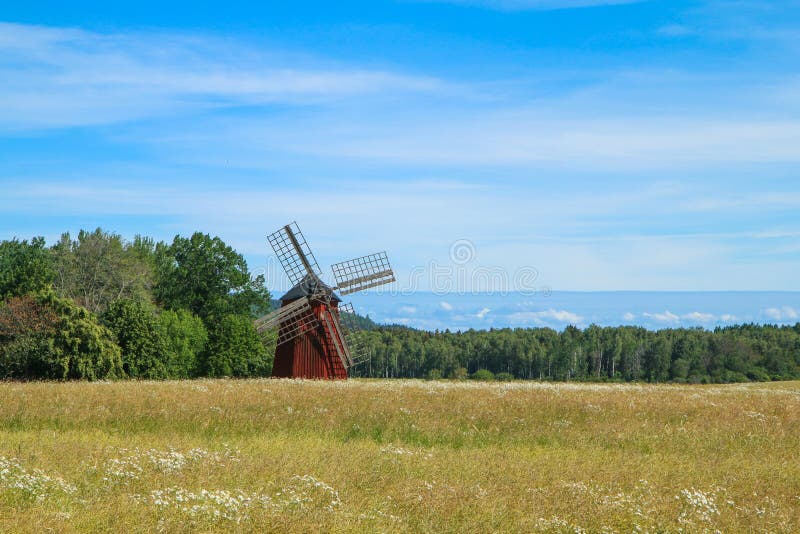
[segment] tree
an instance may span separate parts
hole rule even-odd
[[[54,274],[51,255],[45,247],[45,241],[43,237],[34,237],[30,243],[14,239],[0,242],[0,301],[15,296],[20,296],[41,291],[48,287],[53,281]]]
[[[165,310],[159,316],[158,321],[165,343],[165,360],[168,376],[172,378],[186,378],[197,376],[200,372],[200,358],[206,347],[208,340],[208,333],[201,319],[185,310]]]
[[[58,326],[59,318],[51,308],[43,305],[32,294],[19,297],[12,297],[0,305],[0,378],[23,379],[39,378],[51,374],[50,363],[54,358],[52,340]]]
[[[209,340],[203,364],[203,370],[206,376],[217,377],[233,377],[266,376],[271,370],[265,348],[253,324],[252,320],[245,316],[228,314],[215,322],[209,333]]]
[[[92,232],[80,231],[77,240],[73,241],[68,233],[62,234],[60,241],[53,248],[55,259],[55,289],[60,296],[71,298],[80,305],[97,314],[105,312],[113,301],[125,298],[132,298],[144,300],[149,299],[149,290],[152,284],[152,271],[147,262],[141,257],[138,249],[132,249],[118,234],[108,233],[99,228]]]
[[[158,301],[167,309],[187,309],[207,322],[211,316],[221,317],[228,314],[239,314],[253,317],[266,313],[271,307],[270,295],[264,286],[264,276],[259,276],[252,280],[243,256],[224,243],[220,238],[197,232],[189,238],[176,236],[170,246],[158,247],[156,251],[157,275],[158,282],[154,292]]]
[[[130,378],[163,379],[168,377],[166,358],[167,346],[153,308],[141,301],[126,299],[121,299],[112,303],[104,317],[105,322],[114,334],[122,352],[123,369]]]
[[[670,340],[661,331],[655,335],[654,340],[647,351],[645,352],[644,365],[648,380],[652,382],[662,382],[668,380],[671,361],[672,348]]]
[[[84,308],[75,305],[71,300],[58,297],[52,292],[47,292],[37,297],[38,304],[51,310],[58,318],[50,341],[45,363],[47,371],[42,378],[69,379],[112,379],[124,376],[120,348],[115,343],[113,334],[104,326],[100,324],[96,316]]]

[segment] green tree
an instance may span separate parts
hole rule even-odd
[[[43,237],[34,237],[30,243],[13,239],[0,242],[0,301],[15,296],[38,292],[48,287],[53,281],[54,274],[51,255],[45,247],[45,241]]]
[[[130,378],[162,379],[168,377],[166,358],[167,354],[167,346],[159,322],[151,305],[137,300],[121,299],[112,303],[104,318],[105,322],[114,334],[122,351],[122,358],[124,370]]]
[[[71,379],[109,379],[124,377],[120,347],[115,343],[113,334],[108,328],[100,324],[96,316],[84,308],[76,305],[69,299],[60,298],[50,291],[38,297],[39,304],[52,310],[58,318],[53,336],[50,343],[51,350],[48,354],[46,364],[49,372],[42,378]]]
[[[40,378],[51,374],[51,363],[54,358],[52,341],[58,326],[59,318],[51,308],[43,305],[32,294],[19,297],[12,297],[0,304],[0,379],[31,379]]]
[[[140,255],[138,250],[133,248],[122,239],[120,235],[106,232],[99,228],[92,232],[80,230],[77,240],[72,240],[69,233],[62,234],[60,241],[52,248],[55,258],[55,289],[60,296],[70,298],[93,313],[100,314],[106,311],[113,301],[124,298],[149,299],[149,290],[152,284],[152,271],[150,266]]]
[[[670,341],[663,332],[655,333],[655,338],[648,349],[645,353],[644,364],[645,369],[648,380],[652,382],[662,382],[668,380],[671,361],[672,348]]]
[[[209,333],[209,340],[203,364],[205,375],[213,377],[233,377],[266,376],[271,370],[265,348],[259,335],[256,331],[251,319],[245,316],[228,314],[214,323]]]
[[[219,238],[198,232],[187,238],[176,236],[170,246],[158,247],[156,251],[157,273],[158,282],[154,292],[157,300],[169,309],[187,309],[207,322],[211,316],[221,317],[228,314],[239,314],[254,317],[267,313],[271,306],[270,296],[264,285],[264,276],[251,278],[244,258]]]
[[[208,340],[208,333],[201,319],[186,310],[164,310],[158,318],[165,343],[165,355],[168,376],[172,378],[187,378],[198,375],[200,371],[200,358],[206,347]]]

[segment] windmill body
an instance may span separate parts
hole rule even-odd
[[[324,325],[324,317],[331,314],[340,320],[338,305],[341,301],[328,286],[320,282],[316,283],[304,281],[294,287],[280,299],[282,308],[289,306],[301,299],[308,299],[312,315],[323,319],[315,325],[305,325],[303,334],[277,346],[272,373],[272,377],[293,378],[344,379],[348,377],[347,370],[333,345],[335,341],[331,339]],[[292,331],[295,327],[291,319],[279,325],[279,334]]]
[[[330,379],[344,379],[348,377],[348,369],[369,358],[364,344],[359,342],[356,318],[352,305],[343,303],[334,291],[338,290],[343,295],[396,281],[385,252],[374,254],[332,265],[336,286],[332,288],[322,282],[319,267],[296,223],[292,223],[269,235],[269,241],[294,287],[282,297],[279,309],[255,321],[256,328],[260,331],[277,327],[278,336],[272,377]]]

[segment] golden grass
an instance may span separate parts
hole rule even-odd
[[[271,380],[203,380],[172,382],[66,383],[0,383],[0,532],[296,531],[577,532],[695,532],[800,531],[800,382],[719,386],[680,386],[384,381],[315,382]]]

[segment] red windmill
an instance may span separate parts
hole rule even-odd
[[[281,298],[281,308],[255,321],[259,331],[278,326],[278,336],[272,377],[343,379],[348,377],[348,369],[369,357],[363,345],[358,343],[356,317],[351,304],[344,304],[334,291],[338,290],[343,295],[393,282],[395,278],[386,254],[382,252],[332,265],[336,287],[332,288],[322,281],[319,267],[298,226],[294,222],[267,236],[271,245],[294,287]]]

